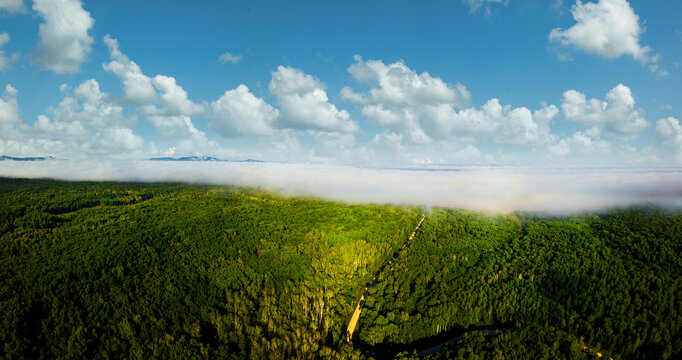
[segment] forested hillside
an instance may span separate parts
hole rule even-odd
[[[420,210],[389,206],[355,205],[280,196],[252,189],[195,185],[68,182],[0,178],[0,350],[6,359],[72,358],[105,359],[133,358],[336,359],[388,358],[421,359],[591,359],[599,354],[616,359],[674,359],[682,354],[680,311],[682,307],[682,213],[653,209],[617,210],[595,215],[552,217],[527,214],[493,215],[460,210],[432,209],[414,239],[381,274],[369,291],[351,347],[344,342],[347,323],[360,295],[373,276],[402,245],[421,218]],[[452,345],[426,354],[424,350],[453,339]],[[478,330],[497,330],[490,336]]]
[[[660,359],[673,358],[682,354],[681,325],[682,277],[682,214],[653,210],[634,210],[612,211],[600,216],[554,218],[525,215],[490,216],[464,211],[437,209],[432,212],[414,244],[379,281],[371,290],[359,323],[361,347],[381,357],[391,357],[399,351],[404,358],[411,358],[414,350],[420,350],[475,329],[497,329],[503,332],[487,337],[474,332],[451,348],[429,356],[433,359],[510,358],[591,358],[597,353],[627,359]]]
[[[273,359],[359,356],[342,343],[346,323],[358,294],[373,272],[400,246],[421,217],[421,212],[393,207],[347,205],[311,199],[293,199],[251,190],[217,187],[159,184],[71,183],[42,180],[0,179],[0,337],[4,358],[164,358],[232,358]]]

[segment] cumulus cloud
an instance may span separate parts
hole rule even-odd
[[[91,142],[87,143],[87,148],[92,158],[93,155],[97,156],[131,158],[138,158],[144,143],[143,139],[129,128],[119,127],[110,127],[102,129],[94,134]]]
[[[10,13],[10,14],[23,12],[25,11],[25,7],[23,3],[23,0],[0,0],[0,12],[4,11]]]
[[[440,79],[425,72],[420,74],[401,61],[387,64],[380,60],[364,60],[357,54],[354,62],[347,70],[357,81],[371,86],[367,92],[359,93],[346,86],[341,91],[342,98],[362,105],[362,114],[371,122],[385,128],[384,132],[375,137],[370,146],[379,152],[400,148],[404,149],[408,152],[423,151],[428,146],[442,146],[442,143],[434,143],[434,141],[446,140],[451,134],[442,134],[435,124],[439,115],[456,113],[455,108],[463,108],[471,102],[471,97],[466,87],[460,84],[450,86]]]
[[[331,132],[318,131],[313,133],[312,136],[314,147],[314,154],[318,159],[321,158],[327,161],[331,160],[332,162],[343,163],[352,162],[356,160],[356,142],[355,138],[352,134]]]
[[[585,131],[579,131],[568,137],[557,139],[557,141],[549,144],[547,148],[550,154],[559,157],[566,157],[570,156],[583,155],[592,157],[598,155],[609,154],[612,150],[612,145],[605,140],[601,139],[599,132],[595,128],[591,128]]]
[[[139,66],[120,51],[118,41],[112,38],[107,34],[103,39],[109,50],[112,61],[103,65],[104,70],[115,74],[123,83],[124,95],[124,100],[137,103],[151,102],[156,99],[156,92],[152,84],[152,79],[144,74]]]
[[[39,41],[35,55],[35,61],[57,73],[73,73],[79,71],[81,63],[85,61],[93,43],[93,39],[88,33],[94,23],[94,19],[83,8],[80,0],[34,0],[33,9],[45,20],[39,27]]]
[[[272,135],[260,137],[257,145],[259,150],[263,150],[257,156],[265,155],[267,159],[272,159],[272,161],[304,161],[311,157],[311,150],[304,148],[300,140],[298,131],[291,129],[281,129],[272,133]]]
[[[85,81],[75,88],[73,92],[73,96],[66,96],[54,110],[55,119],[59,122],[68,123],[77,122],[86,125],[103,128],[118,125],[128,125],[129,119],[124,118],[123,113],[123,108],[108,94],[101,92],[98,81],[91,79]]]
[[[195,143],[199,144],[209,142],[204,132],[197,129],[189,116],[179,115],[166,116],[150,115],[149,119],[162,136],[167,139],[178,140],[190,140]]]
[[[367,92],[357,92],[347,86],[340,92],[343,99],[362,105],[362,115],[370,122],[384,128],[366,147],[376,158],[381,158],[381,153],[394,153],[402,161],[410,157],[419,163],[436,159],[447,162],[487,163],[492,162],[490,154],[483,154],[479,149],[494,146],[500,149],[495,157],[498,163],[524,163],[542,158],[570,158],[578,164],[580,159],[605,160],[607,155],[630,156],[637,149],[628,143],[638,138],[649,125],[629,88],[621,84],[610,90],[604,100],[588,99],[580,92],[573,90],[565,91],[560,108],[543,102],[540,108],[533,109],[502,104],[496,97],[479,107],[469,106],[470,96],[464,85],[450,86],[427,74],[418,74],[401,62],[387,65],[377,60],[364,61],[359,55],[348,70],[355,79],[371,86]],[[558,120],[580,123],[584,128],[566,136],[552,133],[552,124]],[[457,157],[458,153],[467,154],[468,158]]]
[[[171,140],[176,141],[178,149],[187,152],[206,151],[215,148],[215,144],[209,141],[205,133],[195,127],[191,117],[205,113],[205,107],[190,100],[186,91],[177,83],[175,78],[169,76],[157,75],[152,80],[152,84],[160,93],[160,106],[153,105],[149,104],[142,107],[142,112],[150,121],[162,137]]]
[[[8,33],[2,32],[0,34],[0,72],[6,70],[17,58],[19,54],[13,54],[10,56],[6,55],[5,51],[1,49],[5,45],[10,41],[10,37]]]
[[[668,158],[673,159],[679,162],[682,162],[682,126],[679,120],[673,117],[669,117],[667,118],[658,120],[656,123],[656,142],[659,147],[664,158]]]
[[[566,91],[563,95],[561,108],[565,120],[581,123],[592,128],[592,131],[601,134],[604,138],[628,141],[636,138],[649,126],[649,122],[644,118],[640,110],[635,108],[635,101],[630,89],[620,83],[606,94],[606,101],[595,99],[587,100],[584,94],[574,90]]]
[[[414,144],[428,144],[433,140],[426,134],[421,126],[419,119],[418,109],[404,108],[395,109],[381,104],[374,104],[372,105],[365,105],[362,110],[362,114],[371,122],[381,126],[394,135],[399,135],[399,138],[407,143]],[[388,136],[396,140],[396,136]]]
[[[191,116],[200,114],[205,111],[203,106],[192,101],[188,98],[188,94],[182,87],[178,85],[175,78],[163,75],[156,75],[152,80],[152,84],[161,94],[161,100],[162,106],[158,107],[153,105],[145,106],[143,109],[145,114],[149,115],[172,116],[180,115]]]
[[[7,124],[15,124],[20,122],[19,112],[17,100],[17,96],[18,90],[8,83],[5,88],[4,95],[0,100],[0,125]]]
[[[502,106],[497,98],[493,98],[479,109],[473,107],[457,111],[448,106],[429,107],[425,108],[424,127],[430,136],[435,137],[464,139],[469,142],[487,140],[497,144],[530,145],[539,144],[545,141],[549,131],[548,123],[552,120],[558,111],[553,105],[540,109],[534,113],[541,119],[543,126],[538,125],[534,118],[534,114],[527,108],[523,107],[513,108],[509,105]]]
[[[226,52],[219,57],[220,62],[224,64],[229,62],[230,63],[236,63],[240,62],[243,58],[241,54],[235,55],[232,54],[228,52]]]
[[[216,145],[208,139],[205,132],[198,129],[192,121],[192,117],[205,114],[206,110],[205,104],[196,103],[189,99],[188,93],[179,85],[174,77],[163,75],[157,75],[152,78],[144,74],[139,66],[120,51],[119,45],[117,40],[106,34],[103,39],[108,48],[112,61],[102,66],[105,70],[113,73],[123,82],[124,94],[123,100],[140,104],[141,113],[149,120],[162,138],[175,142],[174,149],[186,153],[193,153],[206,151],[217,150]],[[124,141],[123,145],[131,143]],[[156,153],[156,149],[152,153]]]
[[[660,70],[660,74],[664,75],[667,71],[659,67],[660,54],[652,55],[650,46],[640,46],[640,36],[644,31],[638,16],[626,0],[600,0],[596,3],[588,2],[583,4],[580,0],[577,0],[571,11],[576,24],[567,29],[555,28],[549,34],[549,40],[558,42],[562,45],[576,48],[592,54],[608,58],[617,58],[624,55],[629,55],[644,64],[648,63],[652,71]]]
[[[338,110],[335,105],[329,103],[324,85],[315,78],[291,67],[278,66],[277,71],[272,72],[272,79],[269,85],[270,92],[275,95],[280,106],[280,126],[305,130],[309,129],[332,132],[348,133],[357,132],[359,128],[357,121],[352,120],[348,112],[344,110]]]
[[[422,152],[435,148],[443,149],[453,142],[471,146],[475,143],[490,143],[512,145],[536,145],[548,142],[551,123],[559,111],[553,104],[533,112],[525,107],[514,108],[509,105],[501,105],[498,99],[491,99],[480,108],[470,107],[471,95],[464,85],[460,84],[450,86],[440,79],[425,73],[419,74],[401,61],[387,65],[379,60],[364,60],[359,56],[355,56],[356,62],[347,69],[356,80],[370,85],[370,89],[364,93],[359,93],[346,86],[341,92],[342,98],[363,105],[362,114],[370,121],[386,129],[385,133],[374,139],[378,143],[389,144],[399,140],[408,149]],[[463,149],[450,149],[449,159],[454,159],[452,154]],[[386,148],[397,148],[395,143]]]
[[[100,91],[99,85],[96,80],[92,79],[83,82],[72,91],[64,88],[63,92],[68,92],[56,108],[49,108],[52,119],[45,115],[40,115],[32,126],[25,125],[16,118],[11,123],[3,125],[0,119],[3,132],[0,132],[0,153],[21,156],[54,156],[75,159],[124,159],[139,158],[142,154],[143,139],[129,128],[135,121],[124,116],[122,107],[114,102],[111,96]],[[16,89],[8,87],[6,97],[0,104],[0,114],[5,113],[2,109],[7,103],[16,102]]]
[[[462,85],[457,83],[453,88],[449,86],[439,78],[432,77],[426,72],[419,74],[414,70],[409,68],[401,61],[386,65],[380,60],[363,60],[361,56],[356,54],[354,63],[347,70],[356,80],[370,84],[372,88],[366,96],[353,92],[350,88],[344,88],[341,95],[348,100],[368,104],[385,104],[398,107],[447,104],[462,108],[471,102],[470,92]]]
[[[139,156],[143,143],[142,138],[134,133],[127,126],[133,125],[134,121],[123,116],[123,108],[115,102],[109,94],[101,92],[98,82],[94,78],[83,82],[73,90],[73,96],[66,96],[54,110],[54,120],[52,121],[46,116],[42,115],[34,125],[34,130],[45,138],[61,143],[65,150],[61,156],[78,157],[98,157],[131,158]]]
[[[409,169],[379,169],[324,165],[301,165],[274,163],[224,163],[198,162],[194,163],[142,162],[76,162],[61,161],[36,163],[9,162],[0,167],[0,176],[37,177],[49,177],[71,180],[82,180],[190,182],[219,185],[231,184],[245,186],[255,186],[287,195],[310,196],[361,203],[384,203],[451,207],[498,212],[525,211],[543,211],[557,213],[598,210],[610,207],[652,203],[680,207],[682,203],[682,172],[678,169],[548,169],[481,167],[416,167]]]
[[[218,100],[211,103],[212,115],[211,127],[224,137],[249,136],[266,136],[273,134],[273,125],[279,115],[279,111],[268,104],[264,100],[253,95],[245,85],[239,85],[236,89],[226,91]]]

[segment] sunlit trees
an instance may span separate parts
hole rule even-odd
[[[3,216],[0,226],[0,341],[5,358],[69,357],[74,358],[208,358],[221,357],[286,359],[290,358],[353,357],[353,350],[341,345],[345,323],[356,294],[383,261],[404,241],[421,216],[418,211],[385,206],[362,206],[282,197],[252,190],[164,184],[70,183],[50,181],[0,179],[0,212]]]

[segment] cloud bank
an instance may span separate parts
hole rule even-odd
[[[133,162],[78,162],[63,160],[44,162],[4,162],[0,170],[0,176],[23,177],[46,177],[69,180],[175,182],[259,187],[282,194],[298,196],[312,196],[358,203],[386,203],[402,205],[435,206],[498,212],[524,211],[562,213],[599,210],[613,207],[643,204],[651,204],[682,208],[682,168],[658,169],[550,169],[495,167],[425,167],[409,169],[381,169],[344,166],[265,163],[178,162],[174,163],[145,161]]]

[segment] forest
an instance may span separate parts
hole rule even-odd
[[[608,211],[600,215],[557,217],[523,214],[501,215],[495,216],[459,210],[437,209],[432,211],[413,247],[387,271],[383,272],[376,285],[371,288],[359,323],[361,347],[379,357],[416,358],[415,352],[468,332],[464,339],[439,353],[425,356],[430,359],[521,358],[547,359],[568,358],[594,358],[598,353],[608,357],[627,359],[659,359],[678,358],[682,353],[681,319],[682,289],[682,214],[661,209],[642,208]],[[496,335],[486,337],[474,330],[495,329]]]
[[[4,359],[68,358],[109,359],[132,358],[229,358],[274,359],[323,357],[344,359],[354,356],[352,348],[342,345],[346,322],[354,306],[353,302],[376,268],[398,248],[422,216],[418,210],[385,206],[349,205],[311,199],[287,198],[255,190],[172,184],[69,183],[48,180],[0,179],[0,341]]]
[[[71,359],[167,358],[294,359],[592,359],[601,356],[616,359],[672,359],[681,357],[682,261],[682,212],[648,207],[566,216],[517,213],[498,215],[461,210],[351,204],[277,195],[257,189],[183,184],[72,182],[0,178],[0,350],[6,359],[66,358]],[[347,323],[364,289],[382,267],[377,281],[369,288],[352,346],[344,342]],[[427,218],[408,247],[400,249],[425,212]],[[450,345],[426,354],[424,350],[453,339]],[[396,252],[397,260],[385,266]]]

